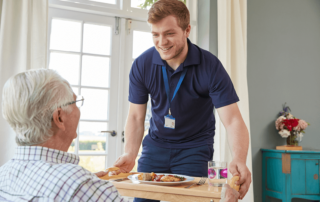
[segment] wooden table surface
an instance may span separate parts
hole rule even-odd
[[[132,182],[131,180],[127,180],[119,182],[112,182],[122,196],[136,197],[141,198],[160,200],[174,202],[182,202],[180,201],[189,202],[210,202],[211,199],[215,202],[219,202],[221,198],[221,191],[222,187],[213,187],[208,185],[208,179],[204,185],[195,185],[187,189],[185,187],[195,182],[199,182],[200,178],[196,178],[191,182],[185,183],[181,185],[171,186],[162,186],[145,184],[141,184],[138,182]],[[226,180],[221,180],[224,182]]]

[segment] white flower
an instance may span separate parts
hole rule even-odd
[[[302,141],[303,133],[298,133],[297,137],[299,141]]]
[[[280,134],[282,138],[288,138],[286,137],[290,136],[290,131],[286,130],[287,129],[282,129],[284,130],[279,131],[279,135]]]
[[[293,119],[295,117],[290,113],[288,113],[287,118],[288,119]]]

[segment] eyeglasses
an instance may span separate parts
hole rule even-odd
[[[77,107],[79,108],[83,106],[84,102],[84,97],[80,95],[77,95],[76,100],[68,103],[63,106],[65,106],[70,105],[76,103]]]

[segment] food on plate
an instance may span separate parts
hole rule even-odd
[[[181,179],[177,177],[173,176],[168,176],[170,175],[166,176],[163,176],[161,179],[162,182],[177,182],[181,181]]]
[[[186,178],[175,175],[158,175],[152,172],[153,173],[142,173],[138,175],[138,180],[145,181],[149,181],[166,182],[178,182],[186,180]]]
[[[139,180],[148,181],[152,181],[152,177],[150,173],[143,173],[139,175],[138,178]]]
[[[240,180],[239,176],[233,176],[232,179],[227,183],[229,184],[231,188],[236,189],[234,190],[239,191],[240,187],[240,185],[236,185],[235,182]]]

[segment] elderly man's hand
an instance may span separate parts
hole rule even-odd
[[[234,176],[240,176],[240,180],[236,182],[237,185],[241,185],[240,188],[239,192],[240,194],[239,199],[243,199],[246,194],[247,193],[251,183],[251,173],[245,163],[236,159],[234,159],[229,165],[229,169],[230,173]]]
[[[232,188],[227,184],[225,184],[222,189],[221,194],[221,198],[220,202],[238,202],[238,199],[240,195],[239,192],[238,192]]]
[[[102,177],[108,174],[110,172],[108,171],[102,171],[94,173],[97,177]]]

